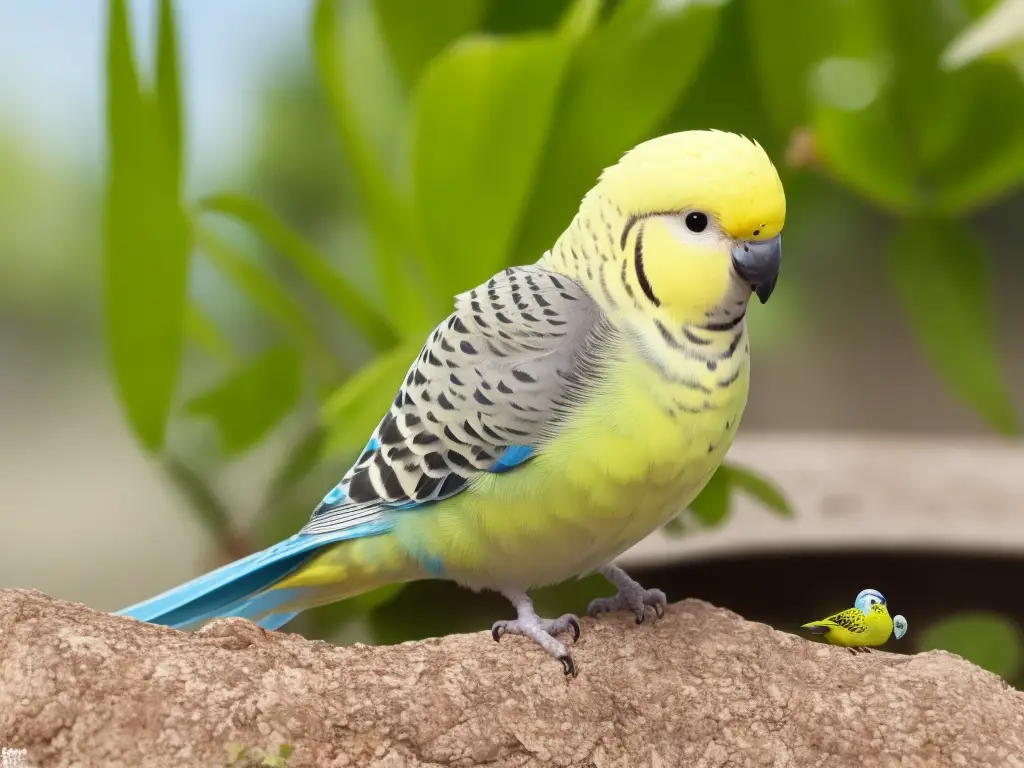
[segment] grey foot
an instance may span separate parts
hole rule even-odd
[[[517,610],[518,618],[514,620],[503,620],[495,622],[492,628],[492,637],[497,643],[505,634],[529,637],[552,656],[561,662],[566,676],[576,677],[578,669],[571,655],[563,643],[555,638],[559,634],[572,631],[574,644],[579,638],[581,630],[578,616],[566,614],[556,619],[543,619],[537,616],[533,610],[532,601],[522,592],[509,591],[503,593],[512,601]]]
[[[646,589],[632,579],[623,571],[615,566],[602,567],[602,572],[610,582],[618,588],[618,592],[615,596],[593,599],[588,606],[588,615],[595,616],[607,612],[629,610],[635,615],[637,624],[643,623],[646,618],[648,606],[653,609],[657,617],[663,616],[667,601],[667,597],[663,591],[656,589]]]

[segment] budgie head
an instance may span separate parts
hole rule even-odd
[[[734,316],[754,291],[764,304],[774,291],[781,263],[781,231],[785,223],[786,201],[780,178],[769,157],[757,143],[739,135],[718,131],[687,131],[662,136],[642,143],[625,154],[617,164],[606,169],[581,208],[581,221],[598,220],[600,207],[610,203],[625,222],[622,233],[617,231],[622,282],[638,286],[643,295],[637,300],[659,307],[675,321],[704,321],[731,306]]]
[[[876,590],[872,589],[865,589],[860,592],[857,597],[854,606],[858,609],[866,616],[870,613],[873,606],[878,605],[886,606],[887,602],[884,596]]]
[[[903,615],[896,615],[893,619],[893,631],[897,640],[901,639],[906,634],[908,627],[907,621]]]

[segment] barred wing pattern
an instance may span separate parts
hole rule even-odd
[[[829,617],[823,620],[845,629],[853,633],[861,634],[867,631],[867,622],[863,613],[858,608],[850,608]]]
[[[455,311],[434,330],[411,367],[389,411],[380,422],[359,459],[316,509],[302,533],[325,533],[380,519],[388,508],[408,508],[452,496],[462,490],[476,473],[508,471],[531,457],[598,374],[598,347],[607,328],[603,312],[576,281],[536,266],[509,268],[475,289],[455,297]]]

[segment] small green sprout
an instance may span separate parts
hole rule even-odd
[[[283,744],[278,747],[276,754],[257,748],[250,749],[243,744],[234,742],[226,745],[225,749],[227,758],[226,768],[288,768],[288,762],[294,750],[293,745]]]

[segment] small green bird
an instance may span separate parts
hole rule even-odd
[[[854,607],[829,616],[821,620],[807,623],[801,626],[811,630],[811,634],[823,636],[827,643],[847,648],[851,653],[870,652],[870,647],[882,646],[893,633],[898,641],[907,632],[907,621],[901,614],[890,618],[885,597],[877,590],[865,589],[858,594]]]

